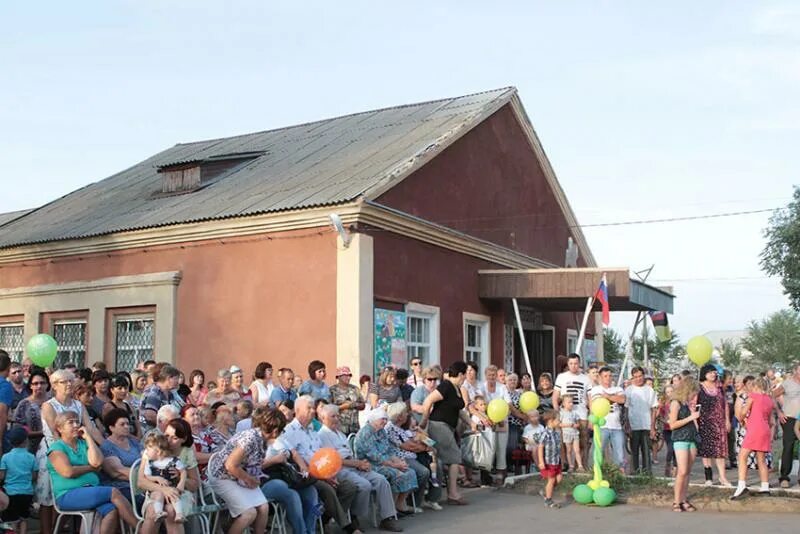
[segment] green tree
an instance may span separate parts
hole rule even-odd
[[[685,350],[676,331],[672,331],[672,337],[668,340],[662,341],[657,338],[649,335],[647,340],[649,368],[648,372],[652,371],[653,376],[662,380],[668,375],[675,373],[686,367],[686,357]],[[641,336],[634,339],[634,365],[644,365],[644,357],[643,340]]]
[[[776,211],[770,219],[768,228],[764,232],[767,242],[760,256],[761,264],[764,271],[770,275],[781,277],[784,292],[788,295],[793,309],[800,310],[800,187],[795,186],[793,199],[785,209]]]
[[[615,330],[610,328],[603,331],[603,341],[604,361],[607,363],[616,363],[623,361],[625,354],[625,342],[622,336]]]
[[[797,359],[797,351],[800,346],[800,313],[794,310],[786,310],[776,312],[759,322],[753,321],[749,324],[747,335],[742,342],[742,346],[753,354],[754,363],[760,364],[762,369],[773,366],[787,369]]]
[[[725,368],[730,368],[736,370],[740,368],[741,364],[742,348],[740,342],[730,339],[722,339],[716,348],[719,354]]]

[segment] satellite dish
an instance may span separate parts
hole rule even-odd
[[[567,246],[565,253],[565,267],[570,268],[576,268],[579,254],[578,246],[574,242],[572,237],[568,237],[568,241]]]
[[[345,248],[348,248],[351,240],[351,235],[348,233],[343,224],[340,216],[336,213],[332,213],[329,217],[332,225],[342,239],[343,244]]]

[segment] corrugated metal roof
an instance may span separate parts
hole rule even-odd
[[[22,210],[11,212],[4,213],[0,213],[0,226],[10,222],[30,212],[32,210],[28,209],[29,210]]]
[[[451,136],[473,127],[490,111],[509,101],[517,91],[513,88],[504,88],[460,97],[370,111],[273,130],[226,138],[179,144],[111,177],[84,187],[37,209],[5,225],[0,232],[0,249],[28,244],[85,237],[160,226],[346,203],[368,193],[370,189],[401,175],[423,155]],[[158,167],[205,160],[226,155],[255,152],[264,153],[222,179],[195,192],[171,196],[158,196],[163,176],[158,173]]]

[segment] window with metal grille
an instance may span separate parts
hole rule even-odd
[[[5,350],[9,355],[12,361],[21,362],[24,352],[24,326],[21,324],[0,324],[0,349]]]
[[[54,322],[52,329],[52,334],[58,346],[58,350],[56,358],[53,365],[56,369],[60,369],[69,363],[73,363],[79,368],[85,367],[86,357],[86,321],[76,321],[64,320]]]
[[[430,364],[431,342],[431,320],[427,317],[407,315],[407,351],[409,362],[417,357],[422,360],[424,366]]]
[[[150,315],[137,317],[118,317],[115,322],[116,337],[115,348],[115,363],[116,371],[131,371],[141,362],[153,358],[154,350],[154,317]]]
[[[473,361],[477,363],[482,372],[489,365],[490,361],[489,330],[490,325],[488,320],[479,320],[476,315],[475,318],[465,318],[464,325],[464,355],[465,361]]]

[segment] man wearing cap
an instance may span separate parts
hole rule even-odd
[[[359,429],[358,412],[365,408],[365,403],[360,389],[354,385],[350,384],[352,374],[349,367],[343,366],[336,369],[336,384],[330,387],[330,391],[332,400],[332,404],[339,408],[338,420],[338,428],[346,435],[357,433]]]
[[[340,421],[339,408],[334,405],[326,405],[321,408],[322,428],[317,432],[322,446],[335,449],[343,459],[343,467],[337,476],[337,481],[348,480],[354,484],[358,489],[353,508],[353,513],[357,516],[365,517],[368,512],[371,492],[375,491],[381,530],[392,532],[403,532],[393,519],[397,513],[390,484],[384,476],[371,469],[371,464],[367,459],[358,460],[354,458],[347,441],[347,437],[339,428]]]

